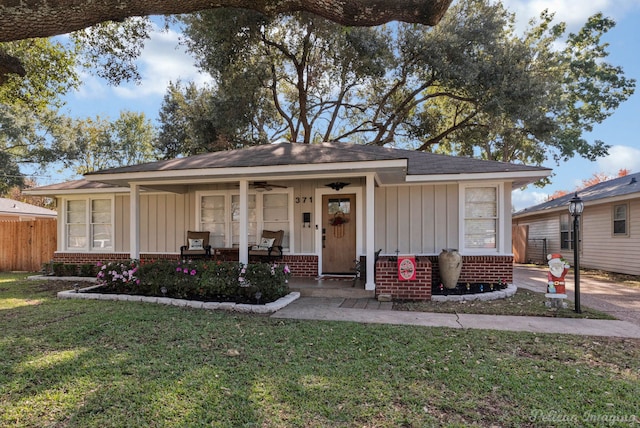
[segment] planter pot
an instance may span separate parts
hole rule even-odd
[[[458,280],[459,279],[462,267],[462,256],[458,253],[457,249],[443,249],[441,253],[439,254],[438,259],[440,275],[443,286],[448,289],[452,289],[456,288]]]

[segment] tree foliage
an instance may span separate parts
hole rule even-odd
[[[3,193],[13,186],[22,185],[23,181],[20,165],[26,163],[35,163],[42,164],[57,159],[57,154],[52,150],[50,137],[59,124],[57,111],[61,104],[61,96],[78,85],[78,78],[74,68],[76,59],[75,52],[67,49],[58,42],[44,39],[34,39],[0,44],[0,47],[21,60],[25,71],[24,77],[13,73],[0,87],[0,187]]]
[[[70,168],[77,174],[84,174],[110,168],[132,165],[152,161],[158,159],[153,145],[155,134],[152,124],[143,113],[138,113],[123,111],[114,122],[99,117],[82,119],[69,119],[63,133],[57,135],[57,149],[64,155],[62,159],[64,166]]]
[[[591,160],[606,153],[607,145],[600,141],[588,142],[583,135],[607,117],[634,92],[635,81],[625,77],[622,69],[606,62],[606,45],[601,38],[615,23],[599,14],[590,18],[579,32],[567,35],[565,23],[553,23],[553,16],[545,12],[522,34],[515,34],[513,16],[498,2],[483,0],[464,0],[452,7],[438,26],[429,28],[407,24],[369,28],[346,28],[311,15],[301,13],[275,18],[244,10],[213,10],[185,17],[190,49],[200,61],[199,66],[215,78],[217,86],[202,97],[210,98],[208,115],[237,125],[234,129],[215,128],[217,133],[234,142],[282,139],[307,143],[326,140],[409,146],[421,150],[541,165],[546,159],[565,160],[576,154]]]

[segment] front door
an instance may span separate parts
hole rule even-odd
[[[346,195],[323,195],[322,242],[322,273],[340,274],[353,273],[354,263],[356,256],[356,218],[355,211],[356,207],[354,194]]]

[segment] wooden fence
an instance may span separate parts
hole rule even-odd
[[[51,260],[56,250],[57,242],[57,219],[38,219],[31,221],[0,221],[0,271],[26,271],[33,272],[41,270],[42,264]]]

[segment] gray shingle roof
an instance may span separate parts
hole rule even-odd
[[[636,197],[640,197],[640,173],[636,173],[602,182],[578,191],[578,196],[585,202],[591,202],[600,200],[628,195],[637,194]],[[575,191],[563,196],[519,211],[514,213],[514,217],[560,208],[568,208],[570,200],[575,196]]]
[[[549,170],[544,168],[492,161],[487,161],[463,157],[459,157],[374,146],[342,143],[302,144],[281,143],[255,146],[242,149],[209,153],[187,157],[99,171],[98,174],[109,174],[215,168],[233,168],[263,166],[314,164],[408,159],[408,175],[423,175],[500,172],[525,172]]]
[[[35,216],[56,217],[58,212],[30,204],[6,198],[0,198],[0,214],[10,214],[18,216],[22,215],[31,216],[29,215]]]

